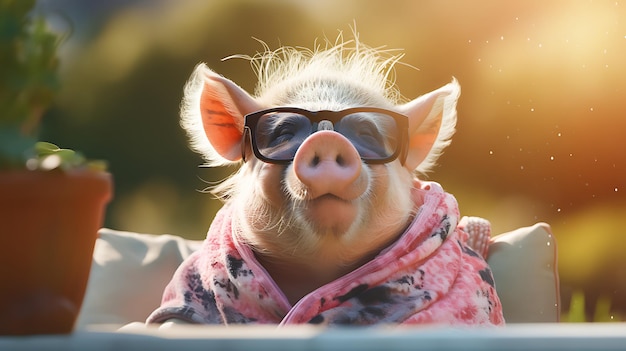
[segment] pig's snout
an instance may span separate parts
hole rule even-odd
[[[303,195],[308,199],[313,199],[325,195],[333,195],[345,200],[352,200],[358,198],[368,189],[368,174],[362,170],[362,162],[356,149],[349,140],[337,132],[325,130],[314,133],[303,142],[296,153],[293,163],[293,169],[296,177],[304,188]]]

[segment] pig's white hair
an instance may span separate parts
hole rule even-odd
[[[394,65],[402,58],[404,54],[392,54],[392,50],[385,50],[368,47],[358,41],[358,36],[355,40],[344,41],[341,34],[334,43],[326,40],[324,47],[317,45],[312,49],[285,46],[273,51],[263,43],[265,51],[252,57],[239,55],[233,57],[249,59],[258,79],[255,93],[260,101],[274,106],[288,104],[304,104],[309,105],[334,103],[345,105],[361,105],[389,107],[400,103],[401,95],[394,85],[395,77]],[[329,109],[333,106],[325,106],[319,108]]]

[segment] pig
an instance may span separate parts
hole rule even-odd
[[[239,169],[213,190],[225,203],[212,223],[203,247],[183,262],[164,291],[162,305],[147,318],[148,324],[170,321],[215,324],[266,323],[282,325],[302,323],[368,325],[384,323],[405,324],[432,323],[498,325],[505,323],[490,269],[481,255],[467,246],[468,234],[459,223],[457,200],[434,182],[420,180],[433,166],[454,135],[460,86],[456,80],[410,101],[404,101],[390,78],[400,57],[366,46],[356,39],[311,50],[284,46],[248,57],[259,79],[254,96],[201,63],[196,67],[185,88],[181,111],[181,124],[189,135],[191,147],[203,156],[208,167],[239,165]]]

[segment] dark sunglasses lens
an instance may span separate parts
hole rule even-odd
[[[347,137],[355,147],[363,160],[380,160],[388,158],[394,154],[398,147],[398,128],[396,125],[396,121],[392,116],[383,113],[363,112],[346,115],[336,124],[335,130]]]
[[[296,113],[288,112],[270,112],[260,117],[257,124],[254,139],[258,150],[260,154],[269,159],[279,161],[288,160],[292,160],[298,148],[302,143],[311,133],[311,123],[307,117]]]

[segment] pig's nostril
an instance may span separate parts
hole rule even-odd
[[[336,158],[336,163],[340,166],[344,166],[345,162],[345,161],[342,155],[338,155]]]
[[[311,166],[315,167],[316,166],[320,163],[320,157],[316,155],[311,161]]]

